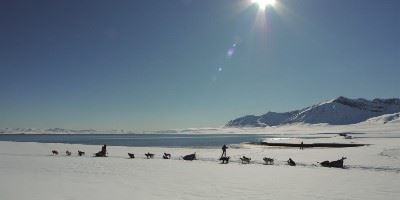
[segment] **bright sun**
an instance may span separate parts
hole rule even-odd
[[[276,2],[276,0],[252,0],[252,3],[254,3],[258,5],[260,9],[264,9],[268,6],[274,6],[274,5]]]

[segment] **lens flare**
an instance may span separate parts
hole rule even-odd
[[[263,10],[268,6],[274,6],[276,2],[276,0],[252,0],[252,3],[257,4],[259,8]]]

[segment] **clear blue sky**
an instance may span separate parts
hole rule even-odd
[[[339,96],[371,98],[378,97],[400,97],[400,0],[282,0],[262,12],[248,0],[117,0],[47,0],[1,0],[0,8],[0,127],[46,127],[150,130],[192,127],[209,127],[222,126],[229,120],[244,114],[261,114],[268,111],[289,111]]]

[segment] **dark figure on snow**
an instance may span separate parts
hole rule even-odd
[[[101,151],[100,151],[94,155],[97,157],[106,157],[107,152],[106,147],[108,147],[104,144],[101,149]]]
[[[229,148],[224,144],[222,147],[222,153],[221,158],[224,157],[226,157],[226,150]]]
[[[287,160],[288,165],[292,166],[296,166],[296,164],[290,157],[288,161]]]
[[[303,150],[304,149],[304,145],[303,140],[300,145],[300,149]]]
[[[106,145],[105,143],[102,147],[101,153],[102,152],[104,154],[106,154],[107,150],[106,152]]]

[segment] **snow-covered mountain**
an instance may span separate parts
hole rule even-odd
[[[338,98],[298,110],[283,113],[269,112],[261,116],[249,115],[245,116],[229,121],[226,125],[226,127],[259,127],[272,126],[296,123],[301,123],[316,124],[325,123],[333,125],[344,125],[353,124],[365,121],[371,118],[381,116],[387,114],[391,114],[400,112],[400,99],[396,98],[388,99],[375,99],[371,101],[364,99],[351,99],[344,97],[338,97]]]

